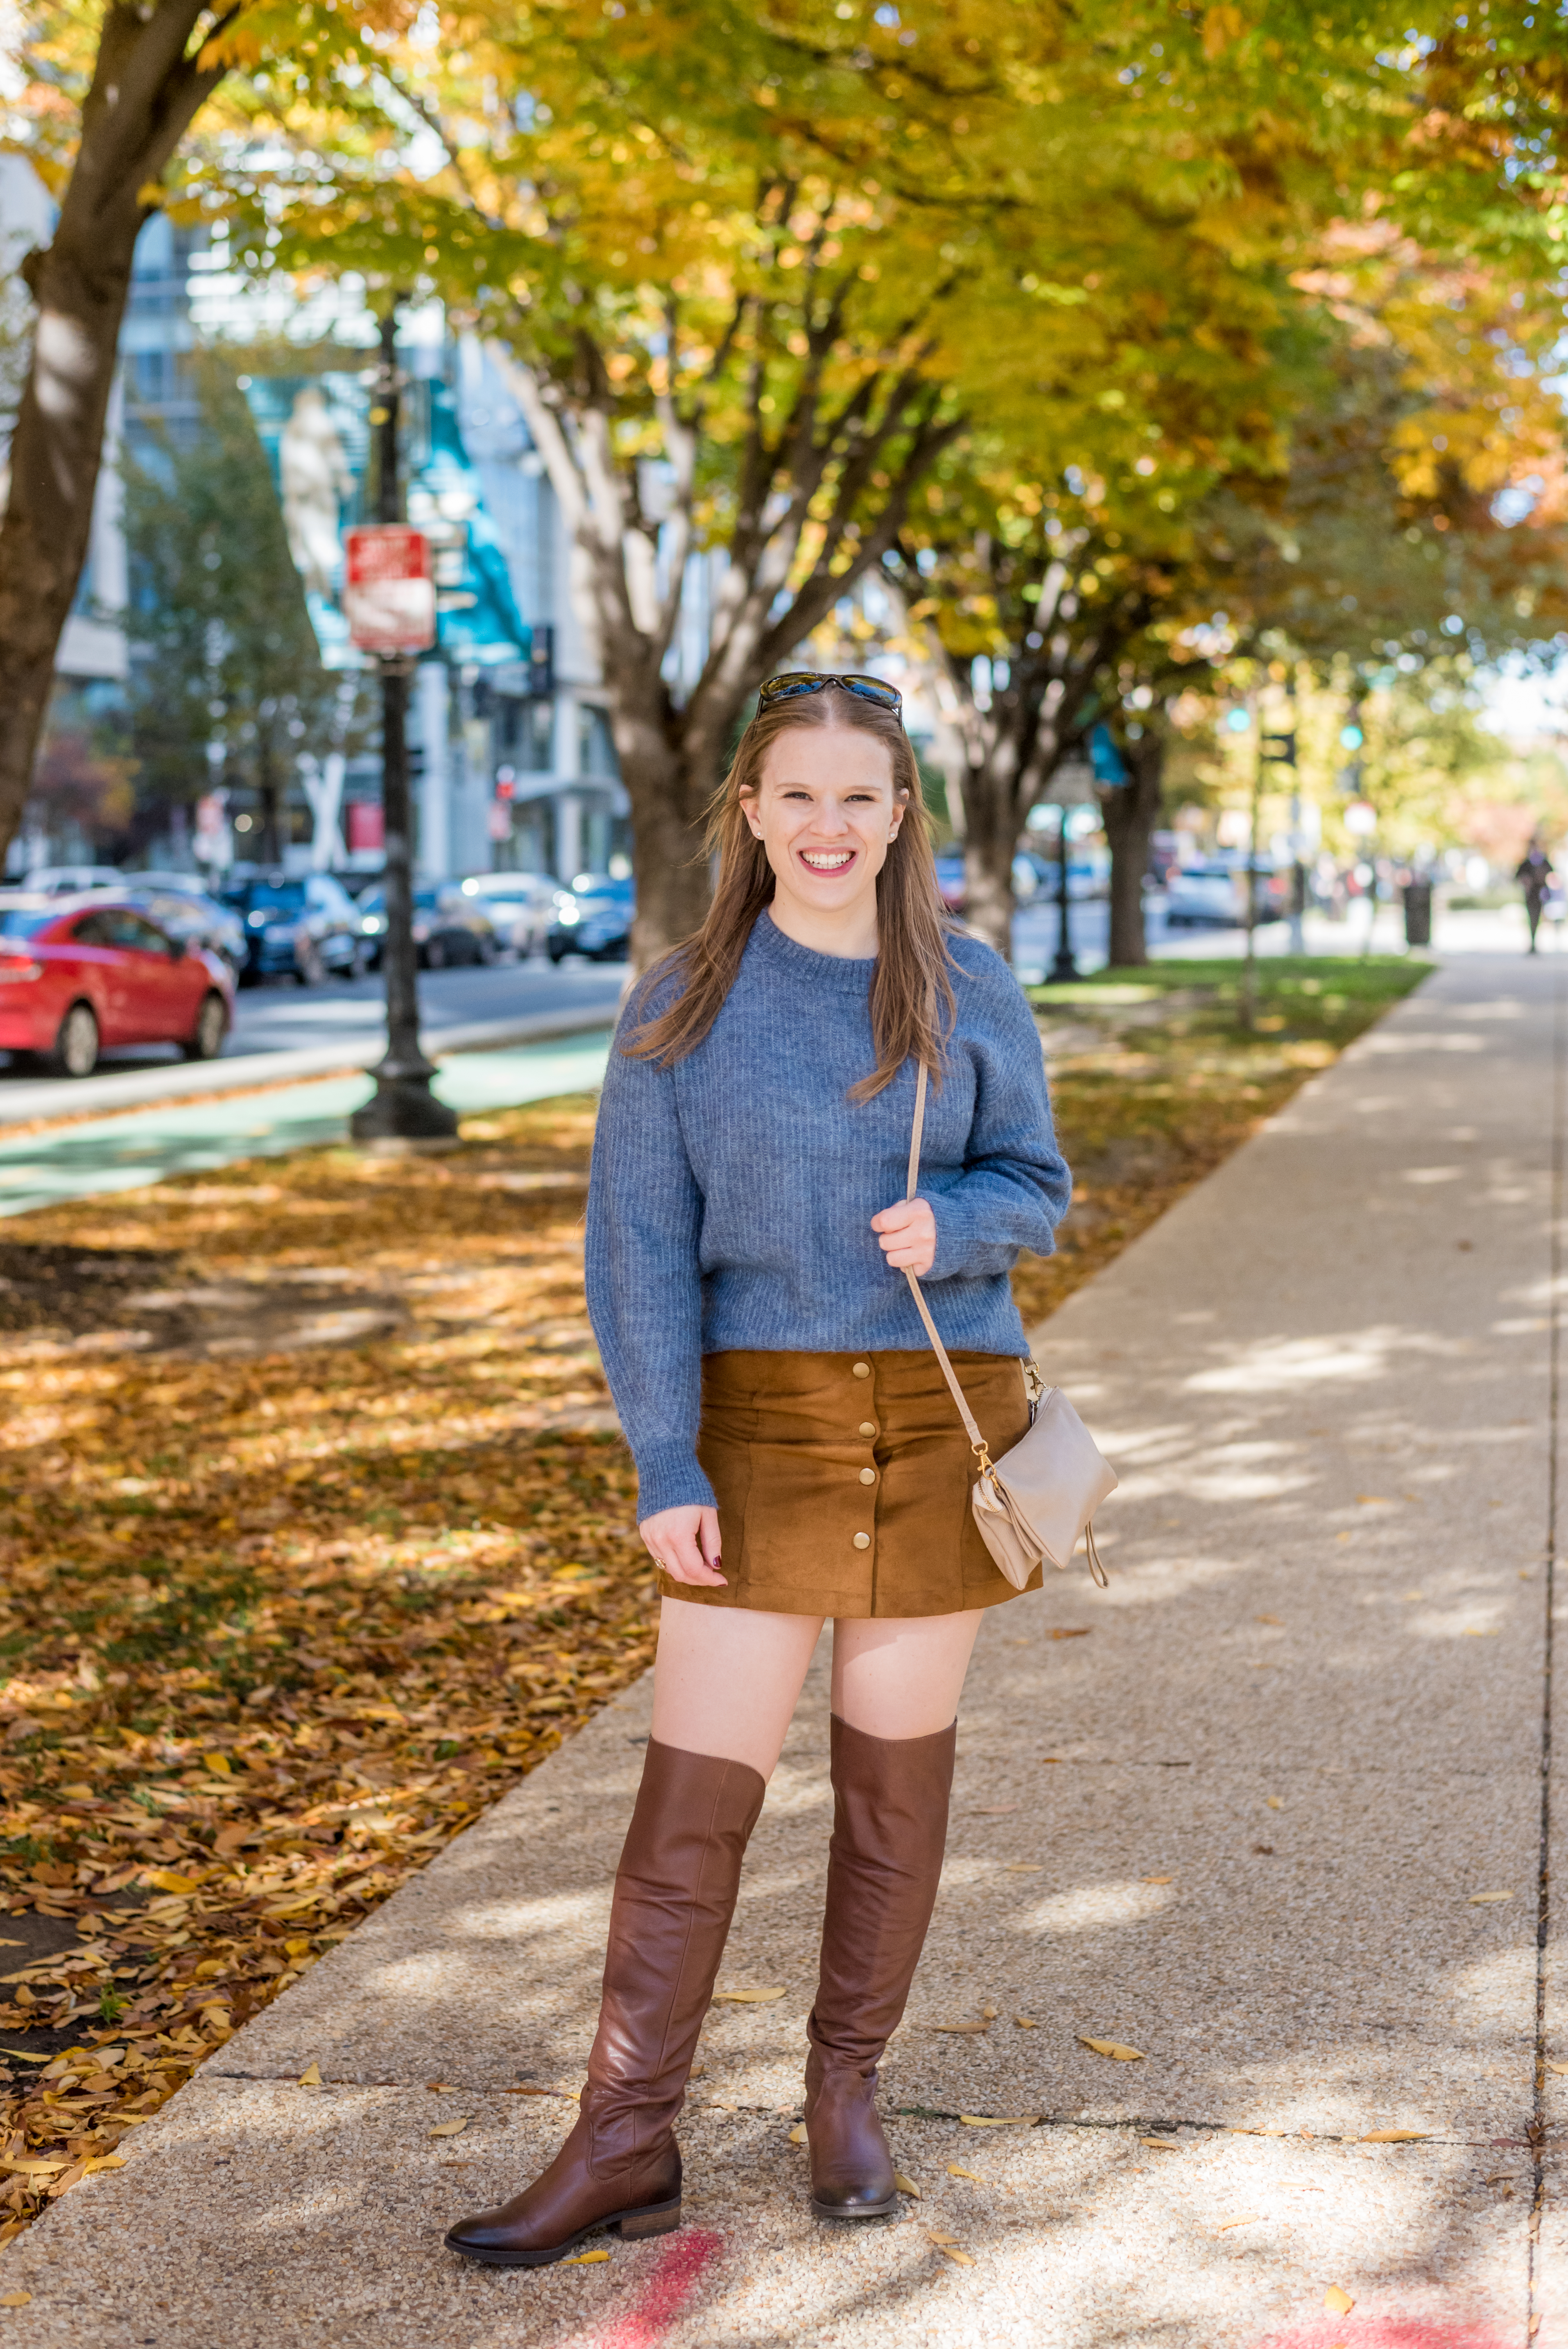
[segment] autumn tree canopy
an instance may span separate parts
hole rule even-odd
[[[109,49],[157,26],[170,100],[150,110],[135,207],[162,199],[228,226],[231,255],[254,273],[362,273],[379,295],[435,294],[502,355],[575,539],[583,612],[599,648],[637,833],[640,955],[691,926],[706,895],[695,827],[750,694],[865,572],[931,520],[927,487],[966,478],[951,512],[979,515],[1003,479],[1047,483],[1131,475],[1151,563],[1216,483],[1284,475],[1317,313],[1366,307],[1367,283],[1416,254],[1537,315],[1552,278],[1563,71],[1550,32],[1520,0],[1503,0],[1473,26],[1434,9],[1117,5],[982,7],[977,0],[780,0],[764,15],[721,0],[570,0],[551,4],[238,5],[220,20],[159,0],[150,19],[75,0],[46,20],[27,138],[77,212],[89,202]],[[683,595],[700,556],[711,597],[705,657],[692,675],[675,658]],[[40,543],[6,523],[0,582],[33,575]],[[1416,405],[1403,419],[1412,495],[1425,423]],[[1490,455],[1500,409],[1466,456]],[[1400,344],[1420,366],[1414,315]]]

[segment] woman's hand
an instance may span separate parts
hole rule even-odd
[[[919,1277],[928,1274],[935,1257],[936,1225],[934,1208],[924,1198],[917,1197],[903,1201],[873,1216],[871,1226],[878,1234],[887,1264],[892,1268],[910,1268]]]
[[[719,1523],[717,1510],[711,1506],[686,1506],[665,1510],[639,1522],[638,1530],[655,1563],[677,1582],[707,1587],[726,1587],[726,1578],[718,1570],[721,1562]]]

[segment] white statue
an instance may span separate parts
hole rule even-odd
[[[308,386],[297,394],[279,446],[283,510],[291,556],[308,591],[329,596],[333,591],[340,554],[340,502],[351,494],[354,479],[321,390]]]

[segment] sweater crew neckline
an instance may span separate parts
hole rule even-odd
[[[769,967],[802,984],[865,996],[876,968],[877,957],[857,958],[830,956],[804,946],[788,936],[776,923],[769,909],[765,907],[754,925],[750,943]]]

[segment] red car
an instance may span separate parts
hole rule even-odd
[[[210,1059],[220,1053],[232,1017],[232,982],[227,966],[215,953],[171,937],[139,911],[99,891],[70,901],[32,895],[0,898],[0,1050],[43,1056],[58,1073],[82,1078],[93,1072],[103,1047],[174,1042],[189,1059]]]

